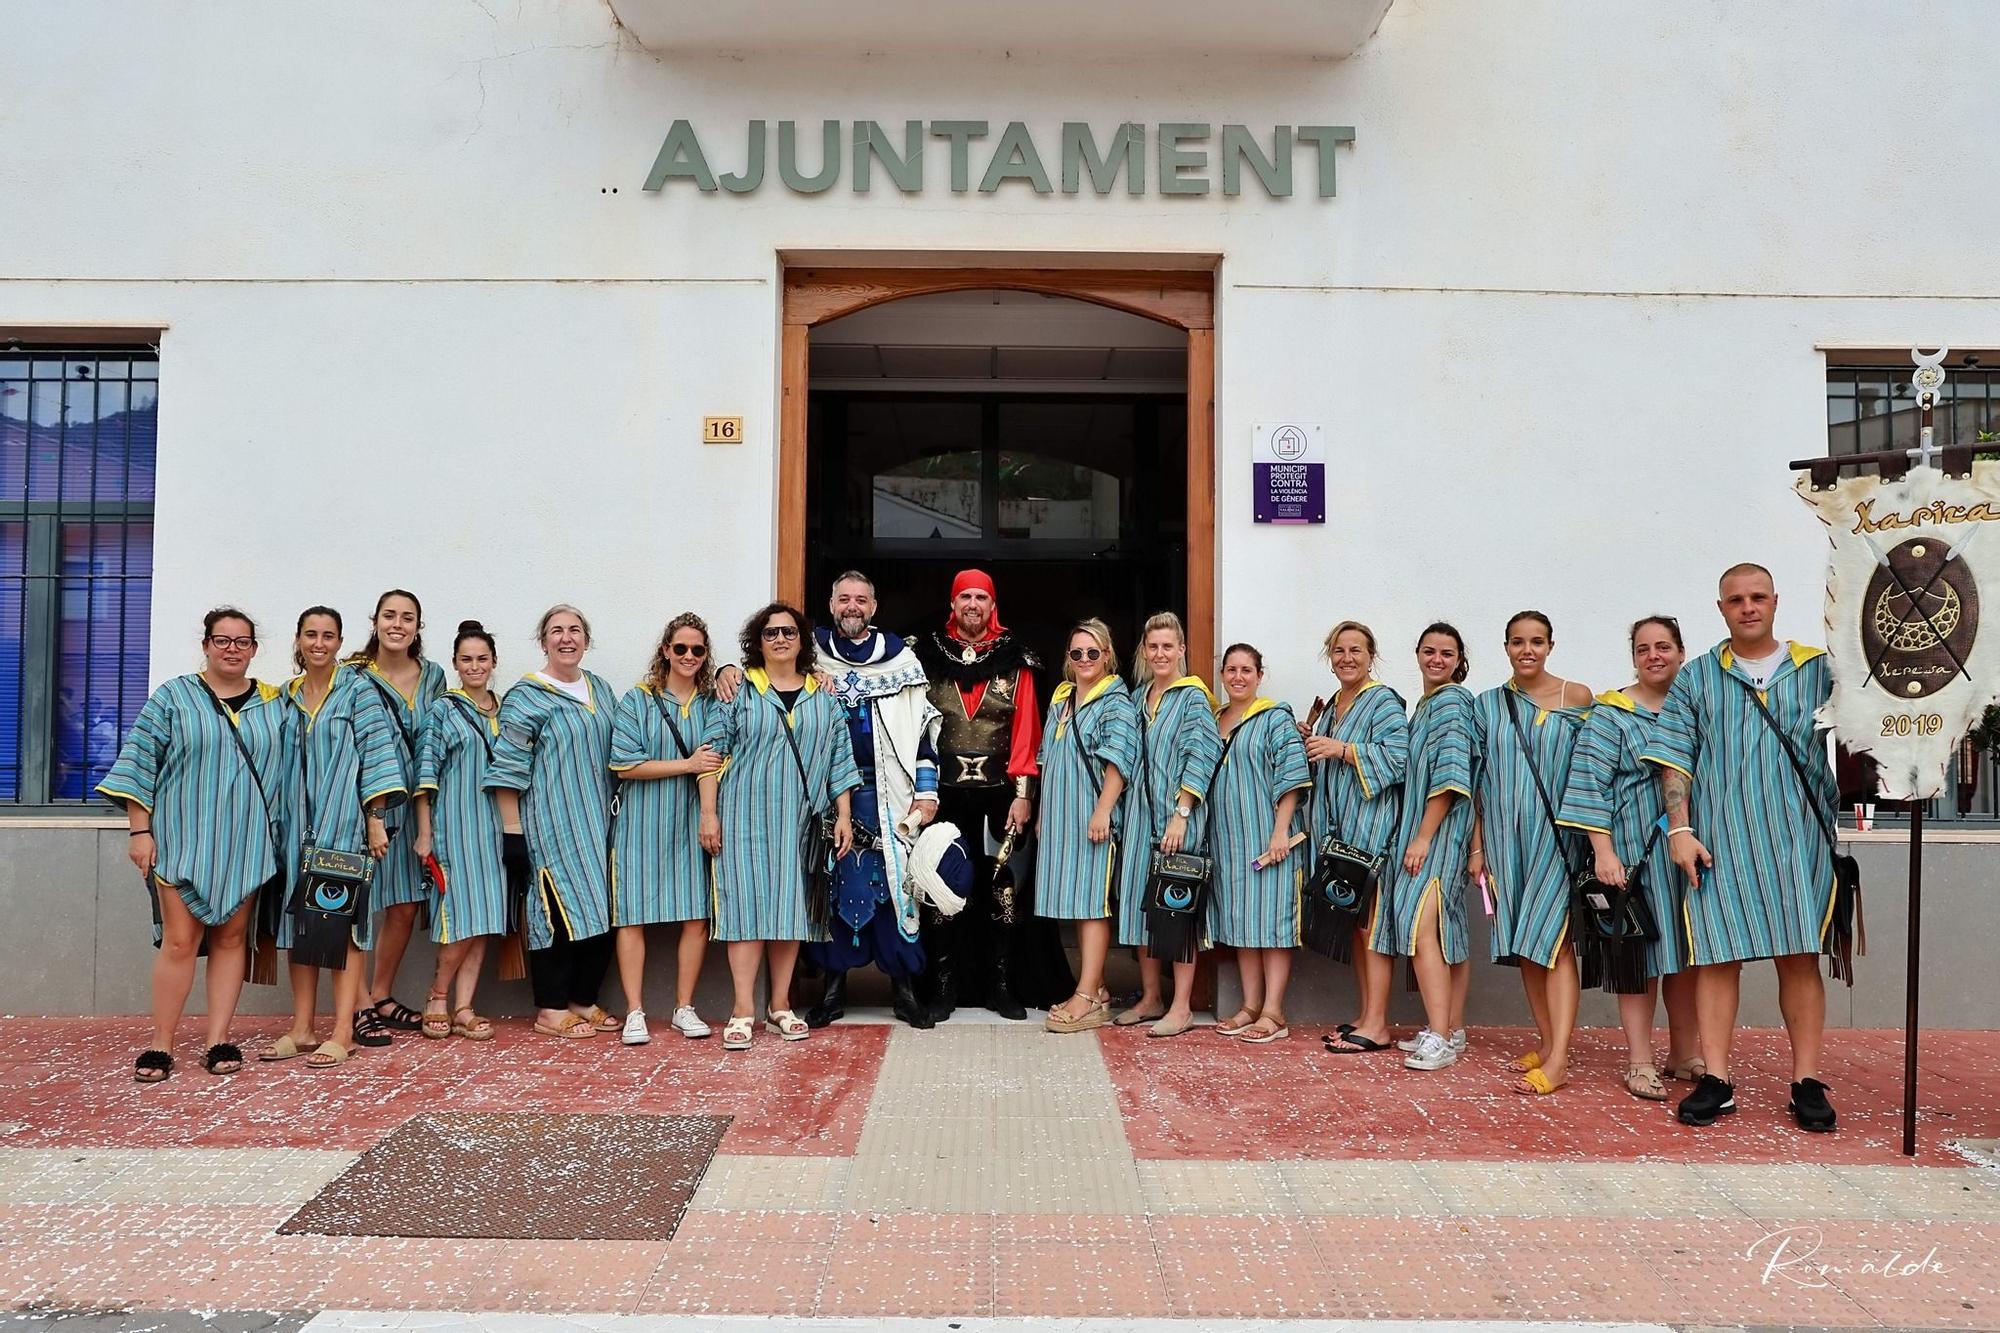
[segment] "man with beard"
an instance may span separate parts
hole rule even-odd
[[[1033,820],[1041,723],[1033,673],[1041,663],[1000,624],[993,581],[981,570],[965,570],[954,578],[947,626],[918,640],[917,652],[930,678],[930,699],[944,718],[939,741],[941,816],[958,827],[976,868],[966,908],[953,919],[925,923],[933,1017],[943,1021],[959,1001],[961,989],[983,996],[986,1007],[1008,1019],[1025,1019],[1024,1000],[1039,1005],[1067,995],[1074,985],[1052,923],[1033,921],[1026,901],[1017,901],[1011,867],[995,879],[995,850],[1027,835]]]
[[[909,854],[918,832],[938,814],[938,711],[929,700],[925,671],[903,640],[872,625],[877,605],[872,580],[850,570],[834,580],[829,609],[833,624],[816,629],[821,664],[847,717],[854,755],[864,783],[851,797],[855,848],[836,862],[829,941],[806,945],[807,958],[825,974],[824,996],[806,1012],[808,1026],[820,1029],[843,1015],[847,971],[873,963],[891,979],[893,1012],[916,1029],[934,1026],[930,1011],[916,996],[912,981],[925,967],[919,915],[908,872]]]

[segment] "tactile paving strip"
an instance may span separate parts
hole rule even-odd
[[[282,1233],[496,1239],[671,1240],[729,1122],[729,1117],[527,1113],[440,1113],[416,1116],[365,1154],[280,1227]]]

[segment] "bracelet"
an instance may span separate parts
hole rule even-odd
[[[147,829],[128,830],[128,837],[151,836],[152,832],[149,826]]]
[[[1468,855],[1475,854],[1483,854],[1483,846],[1474,846],[1469,849]]]
[[[1668,830],[1668,835],[1671,836],[1681,833],[1688,833],[1692,834],[1695,831],[1691,825],[1683,825],[1673,827]]]

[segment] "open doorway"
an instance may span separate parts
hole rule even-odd
[[[868,307],[811,329],[807,406],[806,598],[816,614],[835,573],[857,567],[876,580],[882,625],[909,635],[942,622],[951,575],[968,565],[986,568],[997,581],[1005,621],[1054,666],[1068,623],[1096,615],[1111,625],[1121,656],[1128,655],[1138,627],[1152,610],[1186,607],[1188,558],[1187,335],[1171,325],[1087,301],[1035,292],[983,289],[917,295]]]

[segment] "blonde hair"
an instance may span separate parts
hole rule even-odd
[[[1186,650],[1186,636],[1182,621],[1174,612],[1155,613],[1144,623],[1132,658],[1131,679],[1135,685],[1142,685],[1149,679],[1150,673],[1145,654],[1145,643],[1152,633],[1158,630],[1167,630],[1172,632],[1182,647],[1178,665],[1178,674],[1185,677],[1188,673]]]
[[[1330,659],[1332,649],[1338,638],[1342,633],[1351,631],[1360,633],[1365,639],[1371,658],[1379,655],[1375,637],[1369,627],[1363,623],[1353,620],[1343,620],[1328,633],[1323,642],[1321,655]]]
[[[1074,664],[1068,657],[1067,644],[1079,634],[1084,634],[1093,639],[1109,663],[1107,669],[1115,674],[1116,656],[1110,629],[1101,619],[1093,617],[1074,623],[1067,637],[1063,665],[1063,679],[1075,684]]]
[[[712,693],[714,676],[713,647],[708,627],[702,617],[691,611],[678,614],[668,622],[662,632],[647,673],[647,682],[656,694],[666,692],[671,671],[669,660],[669,646],[680,629],[693,629],[700,634],[705,652],[702,664],[695,676],[696,693],[706,695]]]

